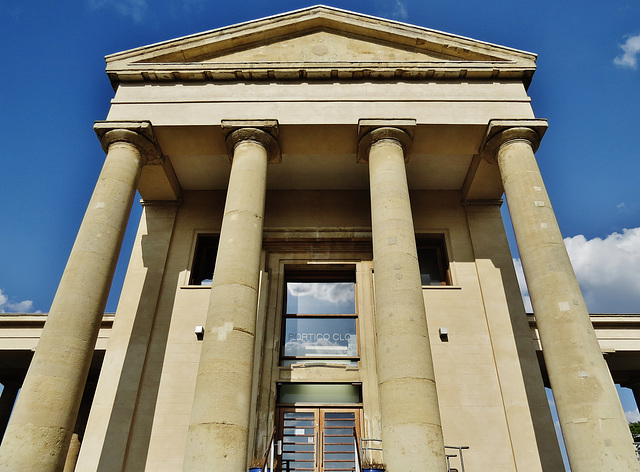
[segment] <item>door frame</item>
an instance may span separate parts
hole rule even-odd
[[[276,433],[275,440],[278,445],[278,463],[276,467],[276,472],[287,472],[288,468],[283,471],[284,461],[282,458],[284,451],[282,442],[284,429],[285,413],[296,412],[303,413],[314,412],[313,441],[314,446],[313,453],[313,467],[296,470],[307,470],[316,472],[343,471],[355,470],[355,457],[356,453],[355,449],[353,450],[354,456],[354,467],[350,469],[345,468],[327,469],[325,463],[327,453],[325,439],[326,423],[332,421],[331,419],[327,420],[325,413],[353,412],[355,417],[353,419],[356,430],[356,438],[360,438],[362,427],[362,421],[363,417],[361,404],[342,405],[320,404],[301,404],[297,405],[278,405],[276,412]],[[337,450],[329,453],[342,453]],[[308,438],[310,435],[300,435]],[[359,444],[354,444],[354,447],[359,447]]]

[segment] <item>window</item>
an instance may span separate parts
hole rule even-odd
[[[189,284],[194,285],[210,286],[212,282],[219,241],[219,235],[198,235],[194,259],[192,266],[191,274]]]
[[[323,362],[357,365],[358,356],[356,299],[355,294],[355,272],[313,271],[287,274],[285,285],[285,307],[283,317],[282,365],[290,365],[294,363]]]
[[[423,286],[436,285],[450,285],[449,266],[445,248],[444,239],[443,235],[435,236],[429,236],[417,235],[416,240],[419,265],[421,276],[421,282]]]

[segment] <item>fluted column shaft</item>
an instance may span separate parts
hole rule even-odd
[[[0,451],[0,471],[59,471],[63,469],[93,354],[107,298],[145,155],[154,149],[152,143],[138,132],[124,129],[116,129],[105,133],[102,144],[108,148],[106,159],[74,244],[10,421]]]
[[[402,472],[423,471],[446,472],[443,440],[426,317],[405,168],[405,150],[411,142],[409,135],[400,128],[376,128],[362,139],[369,142],[367,154],[369,163],[374,267],[376,327],[377,335],[377,370],[381,412],[382,442],[384,458],[390,472]]]
[[[639,471],[640,467],[632,446],[632,441],[625,417],[613,382],[599,345],[540,173],[534,154],[540,139],[540,131],[532,127],[515,127],[499,128],[487,145],[487,158],[496,161],[499,167],[510,214],[543,349],[543,353],[559,416],[571,467],[573,472],[608,472]]]
[[[232,165],[206,322],[183,469],[189,471],[215,470],[229,472],[246,472],[247,458],[258,292],[267,171],[270,149],[278,146],[274,138],[262,129],[240,128],[226,137],[232,153]]]

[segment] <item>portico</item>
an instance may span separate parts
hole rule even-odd
[[[536,66],[534,54],[326,7],[311,8],[107,56],[107,71],[116,91],[107,119],[95,127],[108,155],[0,451],[5,470],[59,470],[65,462],[113,270],[136,189],[142,197],[144,209],[76,467],[78,471],[206,470],[245,471],[250,460],[263,455],[273,437],[278,445],[278,470],[351,470],[355,465],[354,447],[361,438],[381,440],[381,449],[367,458],[384,461],[389,472],[446,471],[445,445],[469,447],[464,459],[467,470],[556,471],[562,467],[530,329],[521,301],[499,208],[506,196],[533,303],[545,360],[574,471],[639,470],[626,422],[572,270],[534,155],[548,124],[534,116],[526,91]]]

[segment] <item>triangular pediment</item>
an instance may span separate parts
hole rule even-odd
[[[349,62],[354,63],[395,62],[439,62],[459,59],[454,56],[418,48],[388,43],[370,38],[362,38],[348,35],[335,31],[315,31],[297,37],[281,39],[261,45],[253,45],[240,51],[214,53],[209,57],[203,57],[200,62],[219,63],[258,63],[275,62],[284,63],[288,62],[339,63]]]
[[[318,6],[240,24],[107,56],[107,71],[114,84],[124,81],[152,80],[241,80],[292,79],[407,78],[505,77],[511,79],[521,78],[527,84],[535,68],[536,55],[442,32],[322,6]]]

